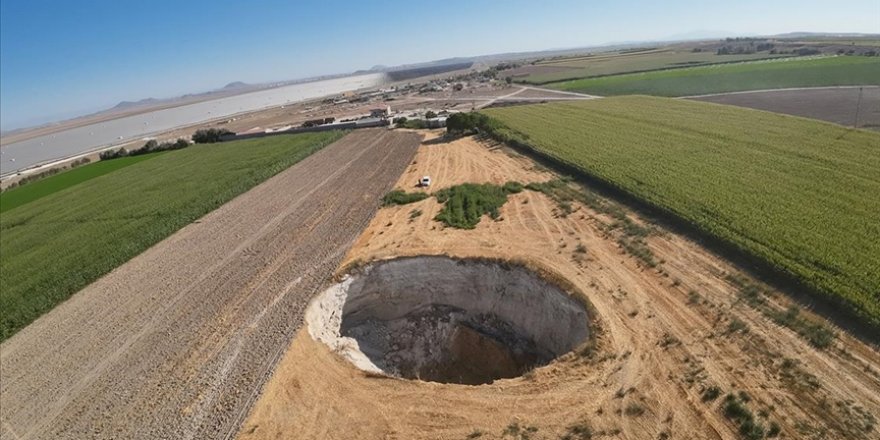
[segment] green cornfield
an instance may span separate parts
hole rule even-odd
[[[880,134],[796,117],[715,104],[663,98],[632,96],[597,100],[488,109],[497,136],[520,143],[648,203],[802,281],[818,293],[836,301],[875,326],[880,322]]]
[[[67,188],[97,177],[140,162],[159,156],[162,152],[143,155],[126,157],[110,160],[101,161],[85,165],[11,189],[0,194],[0,213],[13,209]]]
[[[0,219],[0,340],[4,340],[71,295],[171,234],[270,177],[287,168],[342,136],[342,131],[268,137],[261,139],[197,145],[185,149],[167,152],[52,193],[3,212]],[[108,161],[112,164],[129,158]]]

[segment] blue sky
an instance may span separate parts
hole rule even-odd
[[[462,0],[393,2],[389,1],[284,1],[92,0],[88,1],[0,0],[0,126],[6,130],[104,109],[124,100],[171,96],[214,89],[232,81],[263,82],[366,69],[377,64],[392,65],[459,56],[583,46],[623,41],[670,38],[696,31],[722,31],[737,34],[769,34],[795,31],[880,32],[880,0],[856,0],[835,3],[807,0],[716,2],[682,0],[658,1],[498,1]]]

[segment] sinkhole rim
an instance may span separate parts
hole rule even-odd
[[[569,353],[594,342],[598,333],[596,315],[586,296],[565,278],[540,266],[524,262],[490,258],[459,258],[440,255],[415,255],[355,264],[331,286],[313,299],[306,311],[306,324],[312,338],[322,343],[365,372],[392,377],[442,383],[474,385],[489,384],[496,380],[520,377],[533,369],[550,364]]]

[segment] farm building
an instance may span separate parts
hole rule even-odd
[[[441,128],[446,127],[446,117],[440,116],[442,117],[431,118],[425,120],[426,127],[431,128]]]

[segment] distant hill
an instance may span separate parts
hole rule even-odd
[[[121,101],[115,106],[110,109],[110,111],[125,110],[131,109],[137,107],[152,105],[161,101],[154,98],[146,98],[136,101]]]
[[[111,108],[96,113],[115,112],[135,110],[145,108],[187,103],[224,96],[228,96],[245,92],[265,87],[265,85],[254,85],[239,81],[235,81],[227,84],[221,88],[199,93],[189,94],[168,98],[159,99],[150,97],[136,101],[123,101]]]
[[[246,88],[250,87],[250,85],[246,83],[239,81],[234,81],[236,82],[231,82],[223,87],[222,90],[226,90],[237,89]]]

